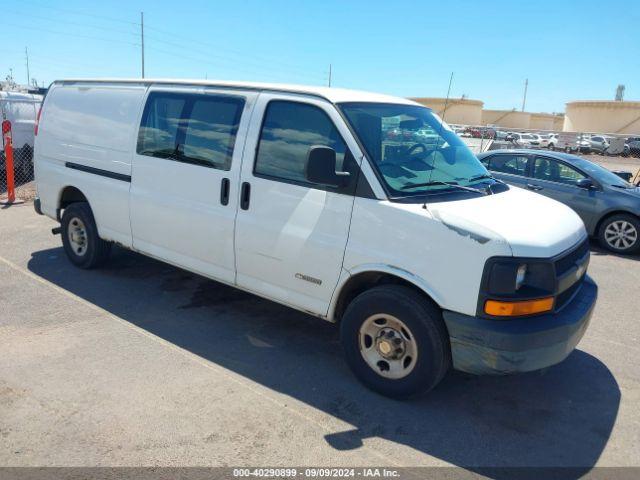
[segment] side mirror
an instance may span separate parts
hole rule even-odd
[[[336,154],[335,150],[329,147],[316,145],[309,148],[305,168],[305,176],[308,181],[314,183],[336,187],[342,187],[348,184],[350,175],[349,172],[336,172]]]
[[[594,185],[591,179],[587,178],[583,178],[581,179],[576,181],[576,185],[580,188],[586,189],[590,189],[594,188]]]

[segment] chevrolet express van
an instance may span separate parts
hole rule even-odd
[[[574,348],[586,330],[597,297],[597,287],[586,274],[590,251],[583,223],[572,210],[554,200],[496,181],[450,128],[429,109],[403,98],[332,88],[263,84],[145,79],[141,80],[66,80],[53,82],[43,103],[35,146],[37,191],[35,210],[59,221],[63,245],[70,261],[81,268],[93,268],[106,261],[113,243],[339,324],[346,359],[359,381],[387,396],[404,397],[432,389],[451,367],[476,374],[503,374],[536,370],[562,361]]]

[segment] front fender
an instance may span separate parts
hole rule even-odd
[[[363,273],[379,273],[392,275],[400,278],[410,283],[420,289],[432,299],[436,304],[441,305],[443,299],[431,285],[424,279],[407,270],[393,265],[380,263],[368,263],[359,265],[348,270],[343,268],[330,303],[327,319],[331,321],[335,321],[335,314],[339,299],[346,284],[354,277]]]

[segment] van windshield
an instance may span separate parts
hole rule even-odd
[[[461,191],[455,186],[472,187],[481,182],[491,181],[490,174],[460,138],[428,108],[412,105],[371,103],[343,103],[339,106],[359,138],[391,197],[402,197],[449,191]]]

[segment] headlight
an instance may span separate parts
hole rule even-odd
[[[500,316],[504,317],[511,316],[528,315],[545,312],[552,309],[556,287],[555,267],[550,260],[506,257],[496,257],[488,260],[485,266],[478,305],[478,314],[495,317]]]

